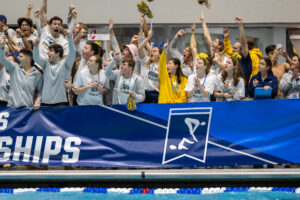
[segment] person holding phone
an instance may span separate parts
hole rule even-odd
[[[249,95],[250,97],[254,97],[256,87],[257,88],[262,88],[266,91],[270,90],[271,88],[271,96],[268,98],[274,98],[277,96],[278,90],[278,81],[277,77],[273,75],[272,68],[272,61],[268,58],[264,58],[260,60],[259,65],[259,72],[257,75],[253,76],[250,82],[249,89]]]

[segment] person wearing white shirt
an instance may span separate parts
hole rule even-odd
[[[210,95],[213,95],[213,92],[215,87],[216,77],[214,73],[208,73],[210,72],[210,68],[211,62],[210,62],[206,59],[202,58],[198,58],[196,63],[195,70],[196,68],[196,73],[189,76],[188,78],[188,82],[186,86],[185,90],[188,94],[188,98],[189,102],[209,102],[210,100]]]
[[[78,105],[103,105],[103,96],[106,92],[109,87],[109,82],[105,75],[105,71],[102,68],[102,60],[100,56],[92,56],[87,63],[88,65],[88,69],[84,69],[80,71],[74,84],[74,91],[77,96],[78,94],[77,101]]]
[[[217,99],[217,101],[229,101],[240,100],[245,97],[245,82],[243,78],[242,79],[243,75],[242,70],[236,58],[231,57],[227,60],[226,64],[225,69],[221,74],[217,76],[217,83],[214,95]]]

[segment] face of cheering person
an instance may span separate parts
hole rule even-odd
[[[99,63],[96,62],[97,59],[96,56],[91,56],[87,63],[88,65],[88,67],[91,72],[95,72],[99,70]]]
[[[198,74],[202,72],[205,72],[206,68],[207,68],[205,64],[205,61],[203,59],[199,58],[198,60],[197,58],[196,70]]]
[[[92,51],[92,48],[90,44],[86,44],[84,48],[82,50],[82,56],[87,62],[90,58],[90,57],[94,55],[94,51]]]
[[[293,56],[292,59],[291,65],[291,69],[293,69],[297,67],[299,67],[299,60],[298,56]]]
[[[153,47],[150,52],[150,61],[153,62],[158,62],[160,57],[160,55],[159,48],[157,47]]]
[[[176,66],[173,60],[169,60],[167,64],[167,70],[169,74],[175,75],[176,71],[178,67],[177,64]]]
[[[51,31],[52,36],[56,38],[59,37],[59,33],[62,29],[62,22],[59,20],[53,20],[49,27],[50,29],[50,33]]]

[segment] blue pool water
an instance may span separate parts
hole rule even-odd
[[[94,193],[72,192],[55,193],[51,192],[28,192],[13,194],[0,194],[0,200],[52,200],[56,199],[69,200],[95,200],[93,199],[102,200],[113,200],[117,199],[126,200],[170,200],[200,200],[198,199],[213,200],[250,200],[256,199],[263,200],[272,200],[276,199],[285,200],[291,200],[300,199],[300,194],[293,193],[287,192],[271,192],[251,191],[246,192],[232,192],[228,193],[208,194],[203,194],[199,195],[193,194],[130,194],[110,193],[104,194]]]

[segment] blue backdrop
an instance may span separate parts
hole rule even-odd
[[[259,101],[218,102],[206,103],[168,104],[138,104],[136,111],[128,111],[125,106],[83,106],[42,108],[36,112],[30,108],[19,109],[0,107],[0,163],[51,165],[65,165],[103,167],[148,168],[163,168],[209,166],[220,166],[289,163],[300,163],[300,100],[263,100]]]

